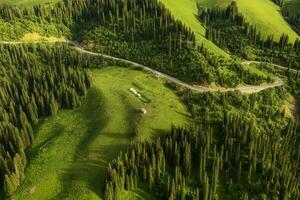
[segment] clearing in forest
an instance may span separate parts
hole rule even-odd
[[[52,36],[46,37],[47,36],[42,36],[38,33],[32,32],[33,33],[29,33],[23,34],[25,35],[21,38],[21,42],[38,42],[42,41],[51,42],[60,42],[65,41],[65,38],[63,37],[59,37],[61,38]]]
[[[41,121],[35,130],[36,138],[28,153],[29,157],[29,163],[26,169],[26,178],[16,195],[16,199],[44,200],[49,199],[100,199],[103,186],[104,175],[108,162],[115,158],[121,150],[125,150],[133,139],[134,132],[142,139],[155,137],[168,131],[172,123],[179,125],[184,125],[188,123],[188,115],[185,107],[173,91],[165,86],[163,80],[158,80],[150,74],[141,71],[118,67],[106,67],[102,69],[94,69],[90,71],[93,81],[93,86],[89,91],[80,108],[73,110],[64,110],[59,112],[57,116],[48,118]],[[149,199],[150,194],[140,189],[124,194],[124,199],[145,198]],[[128,88],[134,88],[141,93],[142,99],[138,98],[130,92]],[[143,115],[139,112],[140,107],[148,110],[147,114]]]

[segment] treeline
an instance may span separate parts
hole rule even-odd
[[[272,0],[272,2],[273,2],[279,6],[282,7],[284,3],[285,0]]]
[[[300,34],[300,14],[294,13],[295,14],[291,14],[288,10],[284,10],[283,8],[282,13],[282,14],[286,19],[295,31],[299,34]]]
[[[60,108],[74,108],[80,106],[81,96],[85,95],[91,84],[90,78],[86,70],[82,69],[80,65],[72,65],[72,58],[67,59],[66,54],[59,55],[62,57],[56,57],[51,60],[47,57],[40,57],[39,53],[53,56],[57,53],[62,53],[58,51],[54,53],[40,46],[40,48],[33,45],[26,46],[20,45],[0,45],[0,72],[1,76],[0,81],[0,187],[3,188],[6,195],[11,196],[25,177],[24,172],[27,161],[25,151],[32,143],[34,139],[32,126],[37,124],[39,118],[56,114]]]
[[[300,111],[298,107],[300,100],[300,81],[299,72],[297,71],[296,73],[292,73],[288,72],[287,75],[288,78],[287,83],[288,86],[287,86],[290,92],[293,96],[295,99],[295,107],[293,111],[293,114],[297,116],[299,116],[300,115]]]
[[[290,42],[288,35],[283,33],[278,41],[275,40],[273,35],[269,35],[265,37],[256,29],[256,26],[252,25],[245,20],[244,16],[238,13],[238,8],[236,2],[232,2],[226,9],[214,8],[203,10],[200,15],[200,19],[203,21],[207,28],[206,37],[221,47],[227,49],[233,53],[244,57],[248,56],[244,54],[254,54],[262,59],[266,59],[270,58],[276,62],[280,62],[295,67],[300,63],[300,39]]]
[[[104,190],[104,199],[119,199],[123,190],[132,190],[139,187],[148,191],[158,199],[199,199],[203,200],[228,198],[233,199],[300,199],[299,154],[300,150],[297,123],[291,121],[285,129],[271,131],[260,129],[254,121],[241,116],[226,113],[218,129],[207,126],[189,129],[172,127],[170,134],[165,137],[159,138],[154,142],[139,142],[135,144],[126,152],[121,154],[114,162],[109,165]]]

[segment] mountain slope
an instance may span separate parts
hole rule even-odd
[[[197,18],[198,10],[197,5],[195,0],[158,0],[163,3],[167,9],[171,11],[175,18],[181,21],[187,26],[195,33],[198,43],[203,43],[206,48],[211,51],[219,55],[226,56],[227,58],[228,54],[214,44],[210,41],[205,38],[205,29],[201,24]]]
[[[289,35],[290,41],[294,41],[298,37],[299,37],[295,31],[293,31],[289,24],[286,22],[280,12],[280,8],[276,5],[270,0],[252,0],[250,4],[248,0],[236,0],[239,10],[246,18],[251,24],[256,25],[258,30],[261,31],[262,35],[266,36],[267,35],[274,34],[275,38],[278,40],[282,33],[285,33]],[[233,0],[198,0],[198,3],[201,8],[214,7],[218,6],[221,7],[225,7],[229,5]]]

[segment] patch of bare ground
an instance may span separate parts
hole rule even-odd
[[[28,191],[28,193],[30,196],[34,194],[36,190],[36,186],[31,187]]]
[[[299,99],[295,99],[295,103],[293,111],[294,116],[299,117],[300,113],[300,109],[299,102],[300,104]]]
[[[299,117],[300,113],[300,109],[299,102],[300,104],[299,100],[292,96],[289,96],[284,106],[284,110],[286,115],[290,117]]]
[[[31,33],[26,33],[21,39],[21,41],[26,42],[34,42],[41,41],[54,42],[65,41],[65,38],[61,37],[56,37],[52,36],[46,37],[48,36],[43,36],[38,33],[33,32]]]

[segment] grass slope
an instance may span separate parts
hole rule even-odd
[[[226,57],[229,55],[210,41],[205,38],[205,29],[201,24],[197,18],[198,13],[198,9],[195,0],[158,0],[163,3],[167,9],[169,9],[176,19],[177,19],[183,22],[186,26],[190,27],[193,32],[195,33],[198,43],[203,43],[207,49],[219,55],[221,55]]]
[[[123,191],[120,195],[122,198],[122,200],[153,200],[156,198],[149,193],[144,190],[137,188],[139,189],[135,189],[132,191]]]
[[[105,170],[108,162],[115,158],[121,150],[125,149],[130,144],[134,127],[138,124],[141,138],[152,138],[169,130],[171,123],[184,125],[188,120],[186,109],[172,90],[165,87],[162,80],[157,80],[151,75],[139,71],[116,67],[109,67],[102,69],[90,70],[94,84],[80,108],[73,110],[63,110],[56,116],[42,121],[36,129],[36,139],[29,151],[30,161],[26,170],[26,179],[17,193],[15,198],[24,200],[71,199],[100,199]],[[147,198],[151,195],[140,189],[130,192],[124,192],[124,199],[136,199]],[[129,90],[132,86],[143,95],[143,101],[134,96]],[[137,109],[143,107],[149,112],[145,115],[140,115]]]
[[[239,10],[246,18],[249,22],[257,26],[257,28],[264,36],[274,34],[275,38],[278,40],[282,33],[285,33],[289,35],[290,41],[294,42],[294,40],[298,37],[297,33],[293,31],[289,24],[284,19],[280,12],[280,8],[270,0],[251,0],[251,4],[248,0],[236,0]],[[229,5],[233,0],[198,0],[200,8],[213,7],[217,6],[221,7],[225,7]]]

